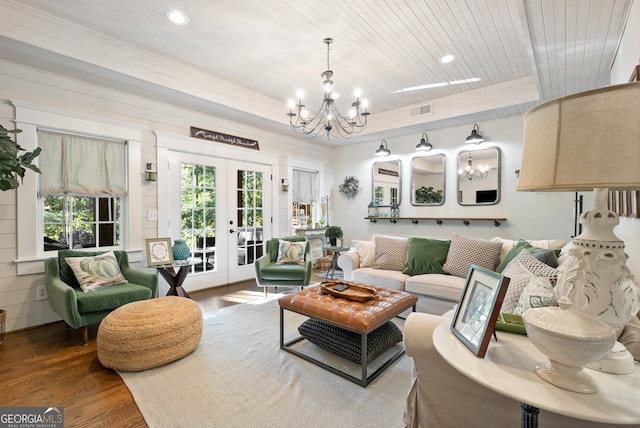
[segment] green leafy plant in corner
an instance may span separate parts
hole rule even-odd
[[[442,197],[443,197],[441,193],[435,191],[433,187],[430,186],[428,187],[423,186],[415,191],[415,198],[417,203],[438,203],[442,202]]]
[[[325,231],[325,236],[328,238],[341,238],[343,237],[343,233],[342,229],[338,226],[329,226]]]
[[[40,173],[40,169],[32,163],[36,157],[40,154],[41,148],[36,148],[33,152],[19,153],[25,150],[12,140],[9,136],[10,132],[16,134],[22,131],[18,129],[14,130],[8,130],[0,124],[0,190],[4,191],[18,188],[23,180],[27,168],[32,170],[37,173]],[[16,178],[20,176],[20,181]]]

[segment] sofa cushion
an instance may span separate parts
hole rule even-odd
[[[389,270],[377,269],[369,267],[370,268],[363,268],[355,269],[352,274],[352,281],[357,283],[388,288],[398,290],[405,290],[405,281],[409,276],[397,270]]]
[[[86,293],[98,290],[102,288],[126,283],[128,282],[121,273],[118,262],[112,250],[99,255],[87,257],[71,257],[65,258],[65,260],[74,273],[82,291]]]
[[[547,264],[553,267],[557,267],[557,257],[560,253],[561,248],[550,250],[549,248],[537,247],[525,240],[518,240],[511,250],[507,253],[500,263],[495,272],[502,273],[511,260],[517,256],[522,249],[527,249],[531,254],[542,253],[540,257],[544,256],[544,260],[538,259]],[[548,253],[555,253],[555,257],[551,258],[552,254]]]
[[[447,273],[441,268],[446,260],[450,245],[450,240],[426,239],[413,237],[408,239],[408,248],[405,266],[403,272],[408,275],[433,274],[442,274]]]
[[[471,265],[474,264],[492,271],[496,269],[499,259],[502,243],[468,237],[453,233],[449,250],[446,261],[442,268],[447,272],[458,277],[466,278]]]
[[[559,239],[537,239],[533,240],[526,240],[529,244],[535,247],[546,249],[556,249],[561,248],[567,243],[563,240]],[[500,260],[504,260],[507,255],[520,240],[516,240],[506,239],[499,237],[495,237],[490,240],[496,242],[501,242],[502,246]]]
[[[541,250],[536,252],[532,254],[540,261],[552,267],[557,268],[559,264],[558,263],[557,253],[556,250]]]
[[[527,250],[523,249],[507,266],[502,273],[505,276],[510,278],[510,282],[501,308],[501,312],[508,313],[514,313],[520,299],[522,292],[536,274],[542,275],[548,278],[552,286],[556,285],[558,273],[556,269],[541,262],[536,258]]]
[[[466,282],[466,278],[461,278],[453,275],[439,274],[426,274],[408,277],[405,283],[405,291],[430,297],[452,301],[459,301]]]
[[[408,239],[406,238],[381,235],[376,235],[375,238],[376,258],[374,264],[375,269],[393,270],[402,272],[404,270],[408,249]]]
[[[263,280],[272,281],[303,281],[306,274],[306,266],[297,264],[279,264],[271,263],[265,266],[261,269],[261,273]]]
[[[87,293],[78,288],[74,288],[78,307],[78,312],[82,314],[112,310],[130,302],[149,299],[153,298],[151,289],[137,284],[128,283],[112,287],[103,288]]]
[[[359,256],[360,260],[360,267],[372,267],[375,261],[376,253],[375,241],[370,241],[352,240],[352,244],[355,248]]]

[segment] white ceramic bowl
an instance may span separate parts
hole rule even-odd
[[[561,297],[558,301],[560,307],[549,307],[528,309],[522,316],[527,334],[532,343],[543,353],[548,356],[549,360],[535,365],[535,372],[544,380],[555,385],[575,392],[592,393],[598,390],[594,380],[583,371],[583,365],[601,360],[614,346],[616,339],[615,330],[607,324],[583,313],[571,309],[571,301],[565,297]]]

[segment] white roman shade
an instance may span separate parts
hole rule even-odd
[[[42,150],[40,157],[40,168],[42,172],[39,178],[39,196],[47,196],[65,193],[69,194],[95,196],[102,195],[111,195],[123,197],[126,193],[126,144],[122,141],[114,141],[42,130],[38,130],[38,143]]]
[[[318,173],[314,171],[307,171],[294,169],[293,172],[292,183],[293,201],[296,202],[308,204],[313,203],[317,201],[317,189]]]

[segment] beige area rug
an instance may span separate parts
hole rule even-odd
[[[410,385],[410,359],[405,355],[366,388],[357,385],[293,355],[279,349],[279,307],[275,300],[255,304],[242,304],[205,315],[202,341],[196,351],[179,361],[143,372],[120,372],[149,427],[215,427],[226,428],[305,427],[349,428],[360,427],[403,428],[403,412]],[[306,319],[286,311],[285,340],[295,338],[297,325]],[[347,360],[335,356],[344,370],[359,374],[359,367]],[[306,350],[328,358],[333,357],[311,344],[302,344]]]

